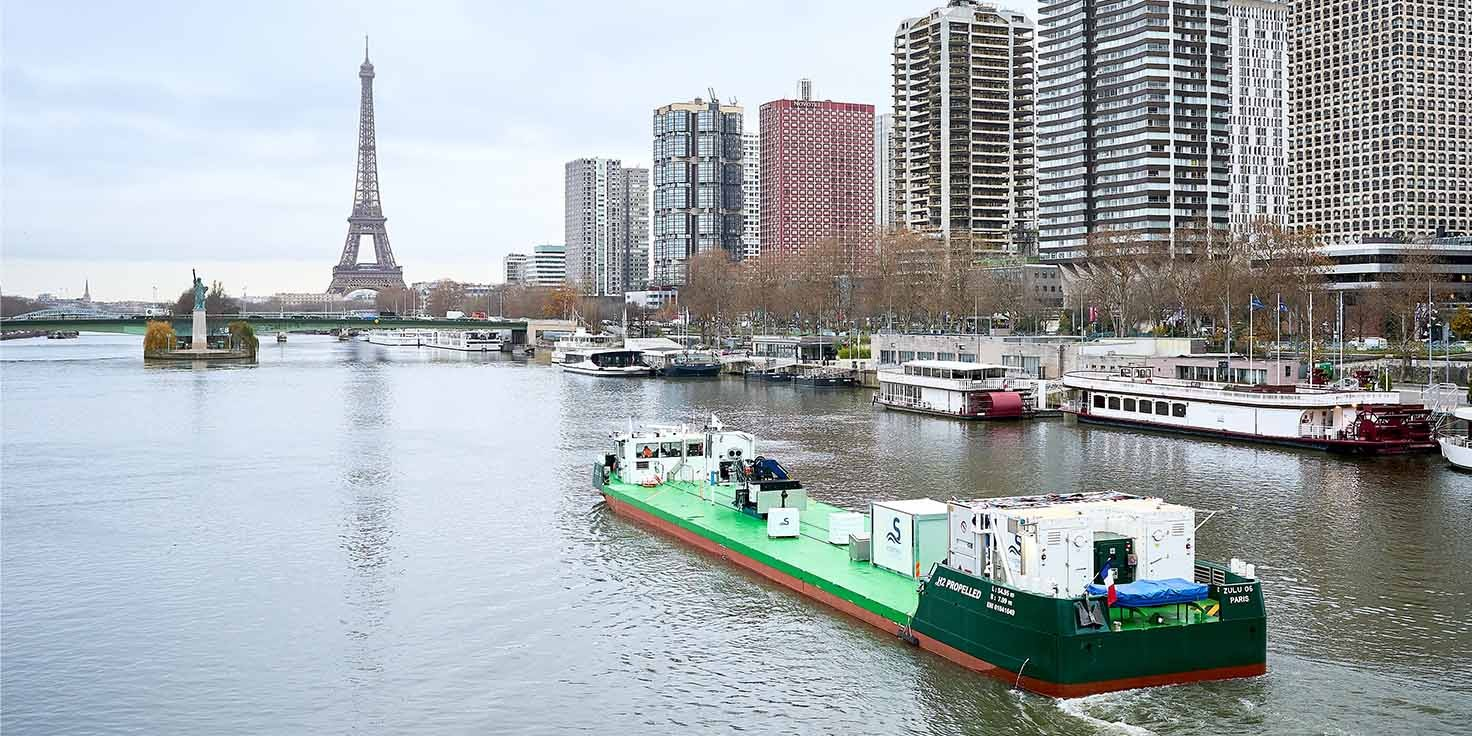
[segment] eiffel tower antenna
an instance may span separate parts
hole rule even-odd
[[[368,57],[368,38],[365,34],[365,56],[359,71],[361,89],[356,178],[352,210],[348,219],[349,227],[339,263],[333,268],[333,278],[326,292],[336,294],[344,294],[361,289],[380,290],[388,288],[405,288],[401,267],[395,263],[386,228],[386,218],[383,214],[378,181],[373,93],[374,68]],[[373,263],[358,263],[359,247],[364,236],[372,238],[375,259]]]

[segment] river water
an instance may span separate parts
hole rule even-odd
[[[1467,733],[1472,724],[1472,476],[1446,469],[1438,456],[1353,460],[1311,452],[1064,425],[1061,421],[972,425],[871,409],[866,392],[720,381],[599,380],[504,356],[477,356],[300,336],[264,346],[259,366],[239,368],[144,367],[138,337],[87,335],[72,341],[23,340],[0,343],[0,731],[9,734],[668,733],[1284,733]],[[614,430],[635,422],[701,422],[712,411],[730,426],[749,429],[821,499],[858,508],[874,497],[950,497],[1109,489],[1151,494],[1220,513],[1198,531],[1203,556],[1255,561],[1269,606],[1269,673],[1266,677],[1057,700],[1017,692],[608,513],[590,484],[588,467]]]

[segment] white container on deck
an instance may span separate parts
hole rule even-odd
[[[795,508],[773,508],[768,511],[767,518],[767,533],[769,538],[798,537],[800,533],[800,523],[799,510]]]
[[[931,498],[899,501],[873,502],[871,506],[872,532],[872,564],[909,576],[917,578],[928,572],[932,565],[945,559],[948,551],[948,506]]]

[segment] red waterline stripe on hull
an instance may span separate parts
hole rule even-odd
[[[1013,672],[987,662],[925,635],[912,632],[922,648],[940,655],[976,672],[1010,683],[1018,684],[1031,691],[1057,698],[1071,698],[1115,691],[1182,684],[1207,680],[1229,679],[1263,675],[1266,671],[1266,663],[1226,667],[1079,683],[1056,683],[1025,676],[1019,677]]]
[[[1019,684],[1034,692],[1054,697],[1068,698],[1120,690],[1178,684],[1206,680],[1256,676],[1266,673],[1266,663],[1084,683],[1060,684],[1025,676],[1018,678],[1016,673],[987,662],[927,636],[911,632],[922,648],[946,658],[966,668],[1008,683]],[[899,635],[901,627],[895,622],[721,545],[716,542],[605,494],[605,501],[614,512],[674,537],[709,554],[731,562],[860,620],[889,634]]]

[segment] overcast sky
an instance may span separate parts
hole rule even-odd
[[[407,279],[499,280],[502,255],[563,239],[563,163],[578,156],[610,156],[632,165],[649,165],[652,108],[706,94],[707,87],[748,107],[750,126],[761,102],[792,95],[797,77],[812,77],[818,98],[870,103],[889,111],[889,49],[899,20],[929,11],[937,2],[748,0],[737,3],[603,2],[379,2],[4,2],[3,10],[3,161],[3,241],[0,245],[0,287],[6,294],[79,294],[86,278],[96,299],[171,298],[188,286],[191,266],[237,295],[324,290],[343,245],[352,192],[363,34],[371,35],[382,195],[393,249]],[[1035,1],[1012,3],[1035,17]]]

